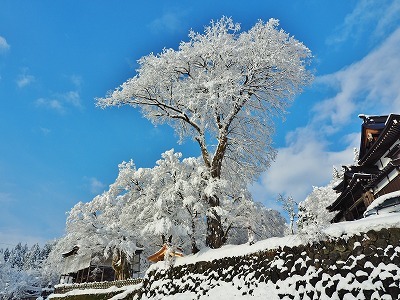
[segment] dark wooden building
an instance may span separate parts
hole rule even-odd
[[[357,164],[350,166],[345,166],[343,180],[334,188],[339,194],[338,198],[328,207],[328,210],[338,212],[331,222],[360,219],[368,206],[378,197],[394,191],[400,190],[400,115],[394,114],[387,116],[368,116],[362,115],[358,116],[363,120],[361,127],[361,137],[358,160]]]
[[[115,272],[112,266],[112,259],[111,257],[107,259],[100,255],[78,255],[79,246],[75,246],[69,251],[62,254],[64,261],[64,268],[60,280],[60,284],[82,283],[87,282],[92,282],[115,281]],[[129,262],[131,267],[130,272],[131,279],[140,273],[140,256],[142,252],[142,249],[138,248],[133,255],[131,261]]]

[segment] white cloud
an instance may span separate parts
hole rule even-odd
[[[379,36],[383,36],[388,30],[392,30],[394,26],[400,19],[400,1],[395,0],[388,4],[390,5],[385,7],[385,12],[384,10],[383,16],[378,22],[376,26],[376,28],[374,32],[374,35]]]
[[[278,193],[293,196],[296,201],[302,201],[311,190],[313,185],[317,186],[325,185],[330,181],[332,173],[332,166],[340,167],[342,165],[353,163],[353,149],[359,147],[360,132],[349,132],[347,128],[352,120],[360,113],[371,114],[388,114],[392,112],[400,112],[400,57],[398,53],[400,46],[400,29],[397,29],[376,49],[359,61],[335,73],[318,78],[316,84],[329,89],[335,89],[335,95],[316,104],[311,111],[311,117],[307,126],[293,130],[286,135],[286,146],[279,149],[277,158],[268,171],[262,174],[258,183],[251,188],[255,200],[267,202],[273,206]],[[331,150],[334,139],[338,139],[340,135],[341,150]]]
[[[381,38],[385,36],[392,31],[396,22],[400,20],[400,5],[398,0],[383,0],[379,1],[371,0],[362,0],[357,2],[354,10],[345,17],[344,21],[337,29],[334,35],[327,39],[327,44],[334,44],[341,43],[351,38],[357,40],[361,37],[361,35],[367,32],[370,38],[374,39]]]
[[[18,87],[21,88],[25,87],[29,85],[35,81],[35,77],[33,75],[25,74],[21,74],[18,78],[16,82],[17,82]]]
[[[71,109],[76,109],[83,110],[84,108],[79,90],[83,82],[82,76],[77,75],[63,76],[67,80],[69,84],[73,83],[73,89],[65,92],[56,92],[52,93],[47,97],[41,97],[35,101],[36,106],[56,111],[59,113],[65,113]],[[20,82],[17,83],[21,87],[26,85],[30,83],[29,79],[36,80],[32,75],[32,78],[28,77],[26,69],[24,70],[24,74],[20,76]]]
[[[314,109],[316,120],[330,120],[330,124],[336,124],[345,123],[356,114],[360,113],[371,114],[385,114],[395,111],[400,111],[400,58],[399,54],[400,44],[400,28],[398,28],[375,50],[359,61],[344,69],[332,74],[321,77],[317,79],[317,84],[327,85],[337,89],[335,96],[320,103]]]
[[[280,148],[275,162],[272,163],[268,171],[262,174],[258,183],[250,189],[255,200],[260,201],[268,202],[268,206],[276,200],[278,194],[284,194],[293,197],[297,202],[304,200],[308,193],[312,190],[312,186],[319,186],[326,185],[332,177],[332,170],[333,166],[340,167],[344,164],[348,164],[352,162],[353,158],[353,148],[358,146],[358,140],[354,139],[355,134],[352,134],[352,140],[345,138],[350,142],[346,148],[340,151],[329,151],[327,142],[321,136],[316,134],[317,129],[310,127],[303,127],[289,133],[287,137],[288,141],[287,147]]]
[[[89,189],[92,194],[98,194],[104,191],[104,188],[107,186],[96,178],[94,177],[85,177],[85,181],[89,182],[88,183]]]
[[[83,107],[81,103],[81,101],[79,92],[75,91],[70,91],[60,96],[63,98],[64,98],[66,102],[77,108],[78,108],[82,109]]]
[[[0,36],[0,53],[4,53],[6,52],[10,49],[10,45],[9,45],[4,37]]]
[[[82,104],[79,92],[75,91],[71,91],[59,94],[55,94],[53,98],[40,98],[35,101],[36,106],[45,108],[50,109],[62,114],[67,112],[67,108],[77,108],[82,110],[84,108]]]
[[[167,12],[162,15],[162,16],[158,18],[153,20],[149,25],[150,28],[155,32],[163,32],[167,31],[170,32],[174,32],[179,31],[182,27],[181,17],[182,13],[177,13]]]
[[[71,77],[70,75],[70,80],[74,85],[76,88],[80,88],[83,83],[83,78],[79,75],[72,75]]]
[[[60,113],[64,113],[65,111],[65,109],[63,105],[59,100],[55,99],[52,99],[40,98],[35,101],[36,106],[41,107],[43,107],[49,109],[54,110]]]

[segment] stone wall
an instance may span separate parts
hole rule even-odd
[[[177,294],[184,294],[186,299],[200,299],[207,297],[214,298],[217,290],[226,289],[232,295],[232,288],[237,298],[249,299],[265,295],[269,300],[278,299],[400,299],[400,228],[390,228],[358,234],[347,239],[340,239],[320,242],[304,246],[280,248],[272,251],[262,251],[248,255],[237,257],[228,257],[208,262],[198,262],[194,264],[161,269],[148,273],[139,292],[129,297],[131,299],[159,299]]]
[[[59,284],[55,286],[54,294],[63,294],[73,290],[97,289],[106,289],[112,287],[121,287],[140,284],[142,282],[142,278],[138,278],[134,279],[131,279],[116,281],[92,282],[87,283],[67,284]]]

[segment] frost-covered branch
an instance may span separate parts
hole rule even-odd
[[[247,31],[240,32],[240,26],[230,18],[224,17],[205,27],[204,33],[189,32],[189,41],[180,43],[178,50],[165,49],[159,54],[150,54],[139,59],[139,68],[136,75],[111,92],[104,98],[97,99],[97,105],[103,108],[110,106],[129,105],[140,108],[144,116],[154,123],[166,123],[173,127],[180,139],[191,138],[198,143],[207,172],[206,177],[211,181],[225,177],[233,177],[228,173],[232,173],[248,184],[266,169],[275,157],[275,152],[272,146],[273,123],[277,116],[283,115],[295,96],[311,81],[313,76],[307,69],[311,56],[310,50],[300,42],[281,29],[277,20],[271,19],[267,22],[260,21]],[[208,195],[209,225],[207,242],[210,247],[216,248],[222,245],[222,226],[218,208],[221,202],[217,195]]]

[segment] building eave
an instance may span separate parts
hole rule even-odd
[[[354,173],[352,178],[347,187],[331,205],[327,207],[328,210],[332,212],[338,210],[340,205],[347,199],[348,195],[353,195],[355,190],[356,191],[361,188],[364,189],[364,187],[361,183],[366,183],[372,178],[373,174],[358,173]]]
[[[358,164],[361,166],[374,164],[382,155],[382,151],[386,151],[395,141],[399,139],[400,135],[400,115],[396,114],[390,114],[388,117],[384,128],[375,142],[362,158],[359,159]]]
[[[393,161],[389,162],[387,166],[378,173],[379,174],[374,175],[368,183],[368,187],[372,188],[373,187],[378,183],[386,176],[396,168],[400,167],[400,157],[399,159],[391,160]]]

